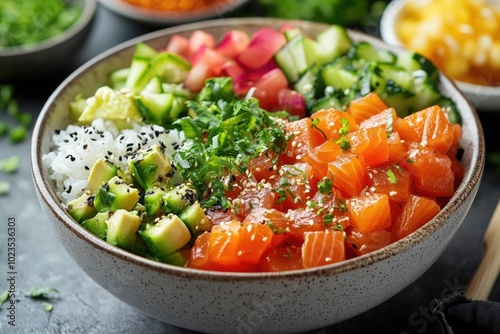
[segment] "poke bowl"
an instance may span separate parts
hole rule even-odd
[[[75,128],[75,113],[80,121],[90,113],[106,116],[99,108],[87,111],[87,105],[99,101],[99,105],[107,105],[104,97],[116,94],[110,86],[133,89],[139,76],[129,80],[131,73],[138,73],[131,62],[143,59],[149,53],[153,58],[159,55],[151,50],[174,50],[171,41],[201,34],[200,31],[220,39],[230,31],[243,31],[251,37],[248,50],[260,30],[271,34],[271,30],[291,39],[280,44],[280,52],[292,39],[290,34],[305,34],[320,41],[325,30],[328,36],[360,43],[364,48],[371,44],[375,49],[369,49],[383,58],[401,54],[404,50],[387,45],[378,40],[355,31],[346,31],[346,35],[339,28],[306,21],[290,22],[266,18],[229,19],[196,23],[162,30],[129,41],[113,48],[90,61],[72,74],[57,88],[42,110],[34,130],[31,157],[32,158],[32,174],[41,205],[55,234],[73,259],[87,275],[123,302],[152,317],[179,327],[210,333],[234,333],[243,331],[257,333],[297,333],[341,322],[378,305],[408,286],[431,266],[444,250],[462,223],[476,195],[484,167],[484,136],[475,110],[451,81],[439,72],[439,83],[433,91],[442,94],[447,107],[423,108],[432,111],[454,107],[457,114],[444,116],[447,123],[451,118],[461,122],[461,127],[449,125],[449,131],[461,131],[456,137],[455,148],[463,152],[454,164],[460,172],[455,182],[452,176],[453,192],[433,202],[434,213],[429,221],[408,231],[404,226],[388,230],[382,235],[399,236],[388,240],[371,251],[363,252],[349,236],[352,236],[354,218],[345,219],[346,215],[357,211],[353,197],[335,202],[339,205],[333,215],[321,215],[320,231],[297,234],[291,230],[293,225],[279,225],[277,220],[268,220],[262,224],[242,225],[231,214],[233,208],[221,210],[225,204],[223,197],[231,203],[228,193],[225,198],[215,188],[215,178],[208,174],[213,188],[198,203],[196,187],[189,196],[191,203],[184,210],[200,203],[206,207],[212,204],[214,208],[201,211],[213,223],[215,219],[212,213],[221,211],[231,219],[206,229],[206,219],[200,219],[194,230],[183,218],[183,213],[167,212],[172,199],[164,194],[159,207],[143,201],[156,192],[151,190],[139,193],[145,182],[163,182],[164,176],[188,168],[192,152],[197,151],[193,140],[182,156],[187,164],[164,164],[164,174],[146,180],[140,177],[121,193],[136,196],[132,209],[120,210],[122,216],[134,215],[134,243],[143,239],[149,250],[146,253],[140,253],[143,246],[123,246],[129,238],[117,236],[116,219],[106,213],[113,204],[107,201],[109,190],[116,187],[128,187],[123,180],[129,178],[124,174],[116,180],[118,172],[114,169],[114,182],[100,182],[97,196],[86,192],[87,183],[58,175],[63,168],[69,176],[82,172],[87,175],[95,168],[79,154],[93,145],[92,142],[104,142],[101,163],[118,160],[126,155],[115,154],[110,148],[113,140],[110,141],[102,126],[107,123],[97,120],[100,125]],[[206,62],[197,67],[195,62],[184,78],[184,87],[194,91],[202,89],[195,102],[184,102],[191,107],[186,112],[192,115],[184,118],[184,140],[187,142],[203,136],[190,135],[187,125],[195,127],[204,122],[192,113],[200,112],[207,105],[201,96],[208,99],[215,94],[232,94],[223,83],[228,81],[209,80],[196,87],[196,81],[185,80],[190,70],[196,68],[196,79],[203,73],[200,68],[210,68]],[[272,230],[262,238],[249,237],[247,242],[259,242],[259,249],[232,249],[233,257],[222,254],[213,258],[215,251],[206,255],[202,242],[218,238],[220,232],[226,239],[220,244],[230,245],[233,235],[241,236],[258,227]],[[166,221],[187,231],[187,239],[164,254],[154,240],[167,234],[154,232]],[[284,213],[290,214],[301,203],[312,206],[312,199],[295,200],[307,192],[292,198],[288,189],[280,192],[279,187],[284,185],[263,184],[257,188],[276,192],[272,205],[282,204]],[[252,122],[265,119],[266,128],[295,122],[310,122],[308,129],[322,126],[291,108],[289,114],[295,112],[297,116],[288,120],[280,111],[272,117],[261,109],[251,109],[257,113]],[[269,96],[258,91],[257,83],[268,76],[252,77],[253,82],[233,108],[240,111],[256,107],[253,97],[261,97],[261,104],[269,103]],[[174,141],[183,139],[178,129],[161,130],[150,124],[133,131],[130,138],[139,138],[134,144],[124,141],[124,149],[143,142],[144,136],[153,139],[167,133],[174,136]],[[172,154],[178,157],[184,146],[165,142],[141,152],[125,156],[128,165],[136,166],[149,159],[149,153],[174,149]],[[304,257],[304,244],[320,235],[336,242],[335,246],[320,249],[321,256]],[[93,210],[103,206],[99,213],[93,212],[94,217],[104,213],[104,225],[96,220],[85,220],[71,211],[82,203]],[[237,203],[252,212],[254,208],[263,214],[278,211],[261,199],[257,201],[246,198]],[[163,210],[161,215],[144,224],[137,220],[135,211]],[[392,124],[395,128],[413,119],[394,117],[393,122],[385,121],[393,116],[393,109],[385,107],[390,114],[383,116],[383,129]],[[358,195],[373,199],[377,184],[367,187],[363,180]],[[334,132],[344,137],[354,130],[356,122],[351,120],[350,129],[346,121]],[[402,183],[399,170],[383,170],[390,183]],[[77,187],[89,195],[79,204],[68,198]],[[252,172],[272,171],[262,155]],[[286,175],[302,175],[308,164],[297,165],[286,172]],[[288,98],[282,104],[297,107],[296,95],[284,88]],[[291,136],[281,143],[290,153],[302,145],[292,143]],[[148,94],[164,94],[172,85],[156,85],[163,88],[163,93],[151,93],[155,85],[149,83],[155,76],[148,77]],[[196,173],[211,164],[211,158],[204,159],[190,172]],[[137,114],[126,112],[119,117],[120,128]],[[219,145],[221,142],[220,132],[204,134],[212,137],[208,142]],[[333,190],[327,180],[310,188],[318,192],[320,188]],[[339,95],[318,110],[336,110],[332,104],[337,102]],[[82,140],[82,136],[89,135],[86,142],[78,146],[66,146],[66,152],[60,147]],[[254,55],[249,57],[256,68],[269,64],[256,65],[259,62],[267,62]],[[287,154],[278,159],[298,159],[310,153],[300,151],[300,157]],[[414,156],[404,156],[407,165],[418,166]],[[421,149],[434,152],[431,141],[420,144]],[[383,214],[377,209],[368,221],[378,221]],[[351,154],[354,143],[352,136],[349,147],[339,154]],[[235,172],[227,175],[232,182],[243,176]],[[183,232],[165,229],[181,240]],[[287,80],[292,80],[295,69],[285,71]],[[174,192],[187,183],[180,182],[171,185]],[[270,146],[281,142],[267,138],[263,142]],[[348,198],[344,188],[337,199]],[[120,102],[121,108],[129,110],[130,104]],[[348,95],[352,91],[345,88],[338,93]],[[63,162],[58,165],[54,157],[59,154]],[[304,238],[302,246],[297,246],[297,238]],[[202,114],[215,123],[214,115]],[[246,184],[262,183],[248,178]],[[332,249],[343,249],[340,257]],[[169,59],[180,60],[167,51]],[[308,161],[312,164],[321,160],[319,157]],[[371,159],[378,159],[380,153],[372,154]],[[154,112],[140,117],[156,117]],[[143,107],[154,105],[142,100]],[[113,130],[119,141],[119,128]],[[159,163],[149,171],[161,169]],[[232,160],[217,160],[219,165]],[[189,232],[198,237],[190,240]],[[132,171],[132,177],[143,172]],[[343,114],[352,116],[353,109]],[[330,142],[340,145],[341,139]],[[268,72],[277,73],[275,66]],[[83,160],[78,166],[71,163]],[[210,84],[211,90],[202,90]],[[221,102],[219,108],[229,105]],[[97,90],[105,87],[98,96]],[[209,110],[219,110],[214,105]],[[310,225],[319,226],[313,220]],[[281,248],[270,249],[279,244]],[[246,130],[238,134],[245,136]],[[436,176],[444,181],[443,175]],[[100,226],[106,230],[99,232]]]

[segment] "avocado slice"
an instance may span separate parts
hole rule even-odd
[[[179,217],[171,213],[169,216],[164,216],[154,224],[148,224],[145,229],[138,233],[148,246],[151,256],[157,260],[163,262],[169,261],[169,256],[186,245],[190,241],[191,237],[190,231]]]
[[[177,214],[181,213],[185,208],[194,204],[197,200],[197,195],[195,190],[191,188],[186,184],[181,184],[166,192],[164,196],[163,195],[163,200],[165,204],[163,208],[165,212],[173,212]]]
[[[189,259],[190,253],[191,252],[187,249],[181,249],[177,251],[176,251],[170,255],[165,258],[163,262],[173,265],[178,266],[186,266],[187,263]]]
[[[210,230],[210,224],[209,220],[205,214],[204,210],[201,207],[197,200],[195,203],[188,207],[183,210],[180,214],[180,219],[186,224],[190,231],[193,237],[196,237],[202,233]]]
[[[67,210],[71,217],[80,223],[87,219],[91,218],[97,214],[97,210],[94,206],[94,198],[96,197],[86,192],[79,197],[73,200],[68,203]]]
[[[117,175],[117,167],[113,164],[107,160],[102,159],[98,159],[94,164],[91,170],[88,178],[87,189],[91,191],[94,195],[98,191],[101,186],[112,178],[112,177]]]
[[[108,243],[127,250],[131,250],[135,247],[137,239],[137,232],[142,221],[140,217],[134,212],[130,212],[126,210],[120,209],[111,215],[108,221],[106,240]]]
[[[84,228],[99,238],[106,240],[108,226],[107,225],[107,221],[110,217],[110,212],[100,212],[102,213],[97,213],[94,217],[84,220],[81,224]]]
[[[100,187],[95,197],[94,204],[98,212],[112,211],[116,211],[120,209],[131,211],[139,200],[139,194],[138,189],[132,187],[117,176],[113,176],[110,180]]]
[[[145,192],[154,185],[161,185],[167,183],[173,175],[174,170],[171,163],[170,159],[164,154],[162,149],[157,145],[153,145],[152,147],[146,150],[140,150],[131,157],[128,162],[130,170],[134,179]]]

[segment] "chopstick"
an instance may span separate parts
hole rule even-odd
[[[471,299],[482,300],[487,300],[490,293],[496,280],[500,270],[500,199],[498,203],[487,228],[483,239],[485,250],[483,257],[480,264],[470,282],[465,292],[465,296]]]

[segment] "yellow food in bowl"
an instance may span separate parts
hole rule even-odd
[[[428,58],[441,70],[455,80],[489,86],[500,86],[500,3],[494,4],[494,1],[482,0],[414,0],[409,2],[404,6],[396,23],[396,32],[402,44],[417,51]]]

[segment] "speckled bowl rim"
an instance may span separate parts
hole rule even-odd
[[[67,29],[61,33],[48,39],[35,44],[15,46],[3,49],[0,49],[0,60],[4,57],[12,57],[32,54],[56,47],[64,42],[73,38],[81,31],[90,24],[94,17],[97,7],[97,0],[79,0],[75,2],[83,4],[83,10],[77,21]]]
[[[150,9],[132,5],[122,0],[98,0],[103,6],[114,12],[134,20],[159,25],[167,25],[176,24],[199,21],[216,17],[222,18],[225,13],[232,11],[249,1],[247,0],[225,0],[223,4],[218,4],[202,9],[190,11],[185,13],[172,11],[157,11]]]
[[[458,88],[471,98],[476,99],[479,107],[482,102],[481,111],[500,111],[500,86],[491,86],[481,85],[455,80],[454,81]],[[386,43],[392,45],[400,46],[404,47],[398,37],[394,28],[397,19],[405,5],[412,0],[392,0],[387,6],[382,15],[380,25],[380,32],[382,40]]]
[[[114,47],[91,60],[74,72],[58,87],[47,101],[36,122],[33,134],[31,153],[31,165],[34,182],[41,198],[59,221],[77,237],[85,240],[102,251],[110,255],[160,273],[193,279],[225,281],[237,281],[260,280],[264,279],[277,280],[315,276],[329,276],[369,266],[377,262],[385,260],[416,245],[433,233],[446,223],[451,214],[471,196],[475,196],[474,189],[479,185],[484,167],[484,135],[477,113],[470,103],[464,98],[471,113],[471,120],[476,123],[478,142],[473,151],[471,166],[457,190],[443,209],[432,220],[410,235],[396,242],[376,251],[354,258],[330,265],[308,269],[270,273],[253,273],[221,272],[179,267],[154,261],[131,253],[111,245],[91,234],[69,216],[61,205],[54,192],[49,191],[53,186],[52,181],[43,174],[43,166],[41,158],[41,146],[36,144],[41,141],[52,104],[56,101],[58,96],[71,81],[76,80],[90,67],[105,60],[111,54],[134,45],[138,42],[188,30],[199,29],[220,26],[231,26],[240,24],[265,25],[274,22],[283,23],[287,20],[259,18],[232,19],[216,20],[187,24],[158,31],[137,37]],[[382,43],[381,40],[350,30],[349,33],[377,43]],[[461,96],[456,87],[446,76],[441,75],[441,79]],[[403,49],[397,47],[387,46],[397,52]],[[308,24],[319,25],[313,22],[304,22]]]

